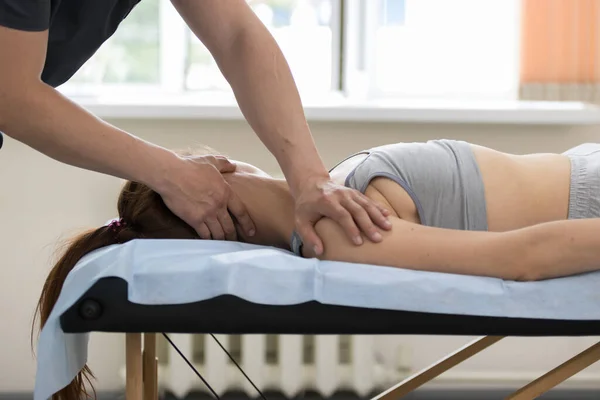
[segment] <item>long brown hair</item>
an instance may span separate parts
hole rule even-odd
[[[65,280],[67,276],[81,258],[93,251],[113,244],[124,243],[134,239],[200,239],[196,232],[167,208],[159,194],[142,184],[134,182],[129,182],[123,187],[118,200],[118,214],[125,224],[120,228],[115,230],[108,226],[104,226],[84,232],[73,239],[68,243],[67,248],[51,270],[44,284],[36,309],[36,317],[39,313],[40,330],[44,326],[58,298]],[[86,364],[70,384],[52,396],[52,400],[78,400],[82,398],[92,397],[86,389],[86,382],[93,391],[91,380],[94,376]],[[35,328],[36,318],[34,317],[32,332]]]

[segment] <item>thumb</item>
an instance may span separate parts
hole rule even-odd
[[[320,256],[323,252],[323,245],[314,227],[311,223],[304,223],[298,225],[298,232],[302,239],[304,243],[304,247],[309,250],[309,254],[312,256]]]
[[[216,156],[214,166],[218,169],[220,173],[231,173],[235,171],[236,169],[236,164],[230,161],[226,158],[222,156]]]

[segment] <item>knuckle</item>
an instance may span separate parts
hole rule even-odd
[[[336,202],[336,196],[330,193],[323,193],[320,197],[320,201],[325,204],[330,205]]]
[[[227,217],[227,218],[223,220],[223,228],[226,233],[230,233],[234,231],[234,226],[232,221]]]
[[[351,201],[355,199],[356,197],[354,193],[353,192],[345,191],[340,193],[340,197],[346,201]]]
[[[371,222],[371,217],[368,212],[364,208],[360,208],[357,212],[358,216],[357,217],[362,220],[363,220],[367,223]]]
[[[337,218],[347,220],[352,220],[352,216],[351,215],[346,208],[339,206],[335,208],[335,211],[334,211],[337,216]]]
[[[358,204],[361,207],[366,207],[368,204],[362,197],[354,195],[353,195],[351,196],[350,197],[350,202],[351,200],[354,204]]]
[[[352,210],[356,213],[362,214],[366,213],[366,212],[363,206],[353,201],[352,201],[348,203],[348,208]]]
[[[367,199],[367,198],[360,196],[359,196],[354,199],[356,203],[357,203],[366,208],[376,208],[375,204]]]
[[[232,195],[232,191],[230,187],[227,183],[223,183],[222,187],[221,196],[223,199],[228,201],[231,198],[236,197]]]
[[[370,234],[374,234],[378,233],[378,229],[372,224],[370,223],[368,224],[364,224],[367,225],[363,227],[363,229],[366,233]]]
[[[342,223],[348,227],[350,227],[353,229],[358,229],[357,226],[357,224],[354,218],[350,216],[349,216],[342,218],[341,223]]]
[[[374,204],[367,204],[366,207],[366,209],[373,213],[381,213],[382,209],[382,208],[377,206]]]
[[[376,229],[375,226],[374,220],[366,213],[365,212],[361,219],[361,222],[364,227],[371,229]]]
[[[205,212],[200,214],[189,215],[185,218],[181,218],[184,219],[189,225],[196,226],[200,226],[203,224],[206,217]]]
[[[215,206],[215,210],[221,210],[227,207],[228,203],[228,197],[226,193],[222,193],[217,199]]]
[[[203,221],[210,222],[214,221],[216,219],[218,210],[216,207],[211,207],[211,209],[207,210],[204,214],[204,216]]]

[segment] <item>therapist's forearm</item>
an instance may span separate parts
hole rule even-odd
[[[20,87],[18,94],[13,90],[11,95],[0,96],[3,100],[0,104],[2,108],[2,128],[7,135],[35,149],[48,156],[66,164],[126,179],[138,181],[156,188],[160,185],[160,170],[166,170],[176,157],[172,152],[139,139],[95,117],[65,97],[53,88],[42,83],[31,83],[24,87]]]
[[[216,55],[216,59],[224,75],[234,91],[241,110],[247,120],[260,139],[276,158],[293,191],[298,191],[308,177],[327,176],[328,173],[318,153],[307,123],[297,88],[288,65],[280,49],[271,35],[261,23],[252,20],[237,34],[232,46]]]

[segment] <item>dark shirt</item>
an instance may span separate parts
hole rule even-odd
[[[140,0],[0,0],[0,25],[10,28],[27,31],[40,31],[49,30],[49,36],[46,59],[41,79],[50,86],[56,87],[64,83],[74,75],[77,71],[116,30],[118,26]]]

